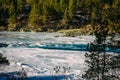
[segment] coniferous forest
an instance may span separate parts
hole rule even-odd
[[[83,27],[87,25],[91,25],[95,24],[97,26],[106,21],[108,22],[109,34],[115,33],[119,33],[120,31],[120,27],[119,29],[120,23],[120,1],[118,0],[0,0],[0,30],[3,31],[3,30],[8,31],[33,31],[37,32],[42,31],[57,31],[63,29],[74,29]]]

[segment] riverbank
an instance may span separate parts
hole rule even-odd
[[[57,31],[60,33],[64,33],[66,37],[67,36],[72,37],[84,35],[88,36],[89,35],[93,35],[93,31],[91,25],[87,25],[78,29],[74,29],[62,30]]]

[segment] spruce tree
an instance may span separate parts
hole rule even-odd
[[[67,12],[68,14],[67,10],[68,12],[67,7],[64,12],[64,16],[63,19],[66,20],[67,20]]]
[[[88,69],[83,76],[83,78],[89,79],[100,80],[106,80],[106,75],[107,77],[106,73],[108,72],[107,63],[106,61],[109,57],[107,53],[106,55],[105,49],[106,43],[105,45],[106,36],[108,31],[107,30],[103,31],[104,28],[102,27],[107,27],[106,23],[102,23],[102,25],[96,28],[99,28],[95,30],[94,28],[94,32],[96,39],[93,43],[89,44],[88,50],[89,48],[89,53],[86,53],[85,55],[86,59],[85,61],[88,65],[89,68]]]
[[[69,0],[68,11],[69,18],[71,19],[73,16],[74,4],[74,0]]]
[[[47,19],[47,13],[48,15],[47,8],[47,7],[45,3],[44,2],[43,8],[42,21],[44,23],[46,23]]]
[[[29,17],[29,21],[32,26],[35,26],[37,23],[37,21],[39,17],[39,11],[37,3],[34,3],[32,6],[32,7]],[[32,28],[32,27],[31,26],[31,28]]]
[[[118,54],[120,53],[116,54],[113,56],[114,55],[111,56],[108,64],[110,65],[108,66],[109,68],[109,73],[108,78],[112,80],[120,80],[120,54]]]
[[[17,6],[18,14],[23,14],[24,7],[25,3],[25,0],[17,0]]]
[[[60,5],[59,8],[60,6],[60,11],[63,12],[64,8],[64,3],[63,5],[64,1],[65,0],[60,0],[59,5]]]
[[[10,15],[9,19],[10,23],[15,23],[17,18],[16,17],[16,11],[15,7],[14,2],[11,2],[9,9],[9,17]]]
[[[105,3],[104,1],[103,7],[101,9],[98,7],[97,7],[96,3],[92,2],[95,4],[91,6],[91,22],[94,34],[96,38],[94,42],[88,45],[90,46],[88,48],[89,50],[90,51],[85,54],[86,58],[85,62],[88,64],[88,70],[84,72],[86,73],[81,76],[86,79],[101,80],[106,80],[117,79],[119,80],[119,76],[112,75],[109,73],[115,72],[116,68],[118,71],[116,72],[119,72],[120,70],[120,68],[116,67],[115,66],[119,66],[119,59],[119,55],[113,56],[115,55],[111,55],[107,53],[106,52],[106,48],[107,44],[105,43],[106,39],[107,35],[108,37],[109,32],[108,32],[111,27],[112,29],[111,23],[112,21],[115,25],[116,24],[116,20],[114,15],[116,15],[111,11],[113,10],[111,6],[113,4],[108,2]],[[114,65],[114,63],[116,60],[116,65]],[[117,62],[118,59],[118,64]],[[113,68],[114,67],[114,70]]]
[[[4,56],[0,53],[0,67],[4,65],[9,65],[9,62],[6,57],[2,57]]]
[[[106,43],[105,45],[106,38],[108,34],[108,30],[107,29],[108,25],[108,21],[107,20],[103,20],[103,22],[101,19],[97,18],[97,12],[98,14],[97,8],[95,3],[92,3],[95,5],[91,6],[92,8],[91,19],[92,27],[94,34],[96,38],[94,42],[89,45],[88,50],[89,48],[89,53],[87,53],[85,54],[86,60],[84,61],[88,64],[88,68],[89,67],[87,71],[86,70],[84,75],[83,73],[83,78],[97,80],[106,80],[106,73],[108,72],[108,68],[106,67],[107,63],[106,65],[106,60],[108,57],[108,56],[105,51]],[[99,23],[96,21],[99,20]],[[101,15],[100,13],[99,17]]]

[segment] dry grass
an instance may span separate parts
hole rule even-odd
[[[93,29],[92,31],[91,25],[87,25],[87,26],[82,27],[79,29],[73,29],[63,30],[59,30],[58,32],[66,34],[64,35],[66,36],[70,36],[71,37],[83,35],[92,35],[93,33]]]

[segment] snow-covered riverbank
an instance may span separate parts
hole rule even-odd
[[[24,48],[2,48],[1,50],[0,48],[0,53],[3,53],[5,57],[6,55],[7,57],[10,61],[10,66],[6,67],[5,67],[3,71],[6,72],[12,72],[20,70],[22,67],[26,70],[27,74],[29,77],[32,76],[50,76],[55,75],[55,70],[52,68],[56,68],[54,67],[59,66],[60,68],[60,69],[59,73],[56,74],[62,75],[64,73],[63,68],[64,67],[68,68],[69,66],[69,69],[67,73],[65,74],[68,74],[81,75],[85,69],[86,67],[85,68],[84,58],[85,60],[84,54],[85,52],[80,51],[76,51],[60,50],[49,50],[45,49],[31,48],[32,49]]]
[[[19,71],[22,67],[27,72],[27,76],[29,77],[36,76],[49,76],[58,75],[59,78],[61,74],[62,75],[72,75],[72,77],[77,76],[81,76],[81,75],[85,69],[84,56],[85,51],[80,51],[64,50],[50,49],[52,50],[46,49],[44,49],[40,48],[40,46],[45,44],[47,45],[51,44],[55,44],[55,46],[56,47],[57,45],[56,44],[62,44],[61,47],[64,44],[86,44],[94,40],[94,36],[82,36],[70,37],[66,37],[62,36],[65,34],[57,33],[39,33],[21,32],[23,33],[17,32],[0,32],[0,42],[9,45],[5,48],[1,47],[0,49],[0,53],[1,53],[5,56],[10,60],[10,65],[6,67],[1,67],[1,72],[7,73],[12,72]],[[67,48],[68,48],[72,46],[64,46]],[[59,71],[57,72],[56,73],[56,68]],[[58,46],[59,47],[59,45]]]

